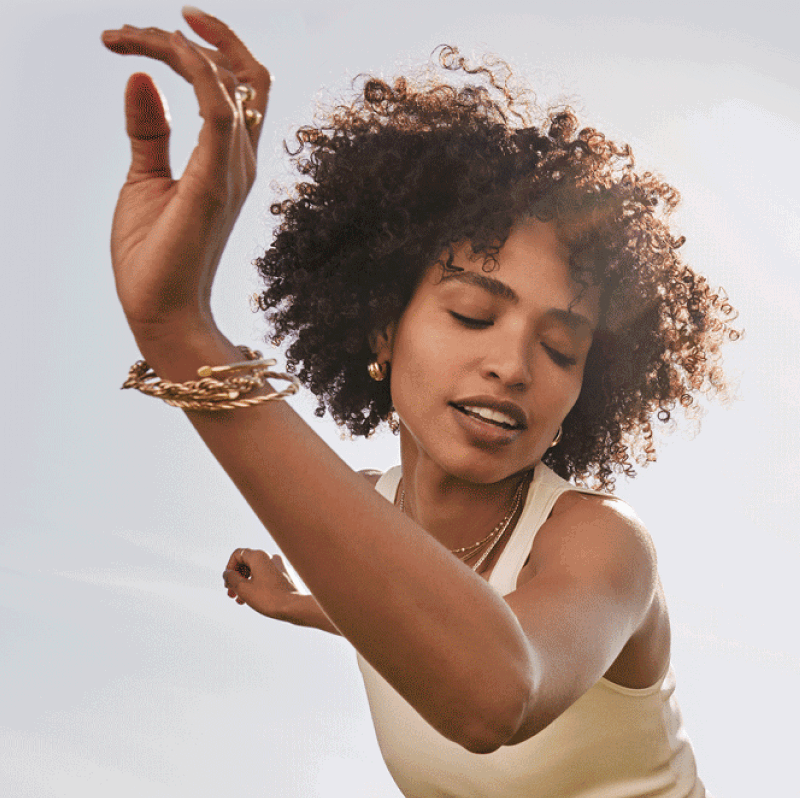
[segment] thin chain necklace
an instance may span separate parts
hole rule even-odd
[[[472,567],[476,572],[493,550],[506,531],[511,521],[519,508],[525,485],[528,483],[530,475],[528,475],[520,481],[513,497],[509,511],[485,538],[467,546],[451,550],[451,553],[457,556],[464,562],[478,552],[482,547],[486,546],[484,552]],[[401,490],[399,505],[400,512],[404,514],[405,498],[405,489],[404,486]]]

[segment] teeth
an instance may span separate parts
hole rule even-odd
[[[518,426],[517,422],[509,416],[499,411],[484,407],[474,406],[463,406],[462,409],[471,414],[476,415],[485,420],[495,423],[503,424],[515,428]]]

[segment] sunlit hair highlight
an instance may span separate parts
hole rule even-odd
[[[497,266],[494,259],[516,223],[529,217],[554,221],[570,249],[573,278],[580,284],[601,287],[601,319],[587,362],[581,394],[563,424],[563,440],[543,458],[562,477],[611,490],[616,473],[634,474],[635,466],[655,459],[654,424],[667,425],[678,405],[692,413],[700,395],[726,397],[728,388],[721,367],[720,344],[739,335],[731,324],[736,315],[723,292],[715,290],[679,257],[683,239],[672,234],[668,222],[680,195],[655,174],[636,172],[630,147],[612,142],[594,128],[582,127],[569,107],[540,114],[529,90],[518,85],[508,64],[494,57],[472,65],[452,47],[440,47],[423,75],[386,80],[367,76],[355,80],[352,97],[320,114],[315,123],[300,128],[288,149],[300,178],[289,195],[271,207],[279,222],[272,245],[256,264],[267,285],[258,302],[271,324],[273,344],[287,341],[287,365],[318,398],[317,415],[328,412],[354,435],[367,436],[393,411],[388,381],[377,383],[368,377],[368,335],[400,317],[425,270],[438,261],[444,270],[453,247],[468,240],[489,271]]]

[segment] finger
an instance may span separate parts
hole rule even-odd
[[[175,54],[175,49],[171,41],[172,33],[155,27],[139,28],[125,24],[122,28],[104,31],[101,38],[106,47],[116,53],[126,55],[139,55],[162,61],[189,80],[189,76],[181,71],[181,65]],[[196,48],[212,60],[221,71],[229,73],[232,87],[240,82],[226,56],[217,50],[205,47],[195,42],[189,42]]]
[[[179,32],[171,33],[155,27],[142,28],[126,25],[119,29],[105,31],[102,35],[102,40],[106,47],[117,53],[139,55],[162,61],[194,86],[197,95],[197,70],[191,68],[191,61],[187,62],[185,55],[186,48],[212,67],[214,78],[225,86],[233,109],[241,124],[234,127],[235,151],[242,152],[247,168],[244,173],[255,171],[255,156],[242,146],[241,141],[245,140],[254,150],[259,136],[268,92],[268,73],[250,56],[251,61],[255,66],[245,71],[235,70],[228,57],[225,53],[207,48],[190,41]],[[245,107],[235,99],[235,87],[244,82],[250,85],[259,82],[258,71],[267,75],[267,83],[260,77],[261,91],[253,86],[257,96],[248,101],[249,124],[245,126]],[[246,136],[239,131],[240,125],[246,129]],[[257,120],[259,124],[251,124]],[[219,23],[222,28],[227,27]]]
[[[141,176],[161,175],[171,177],[169,158],[169,146],[170,124],[169,115],[165,100],[150,77],[142,73],[136,73],[129,78],[125,92],[126,129],[131,143],[132,157],[129,175],[129,180]]]
[[[230,556],[223,573],[223,578],[225,581],[226,586],[229,586],[229,579],[233,577],[234,574],[240,577],[242,576],[241,572],[238,570],[241,565],[245,564],[242,556],[245,550],[242,548],[237,548]]]
[[[178,55],[183,54],[182,65],[194,87],[200,108],[201,115],[207,123],[201,131],[201,145],[206,137],[210,147],[216,147],[218,166],[222,165],[222,148],[227,146],[227,151],[239,168],[237,185],[242,187],[251,185],[255,174],[255,146],[261,125],[253,126],[248,123],[243,97],[237,92],[238,78],[230,70],[218,68],[215,54],[209,55],[207,50],[191,42],[180,32],[176,30],[174,37],[178,45]],[[257,111],[253,111],[257,116],[259,123],[263,117]]]
[[[256,91],[257,95],[252,105],[263,113],[266,109],[271,77],[269,72],[259,63],[237,35],[222,21],[193,7],[185,6],[183,10],[183,16],[192,29],[206,41],[214,46],[227,60],[240,83],[249,83]]]
[[[232,156],[240,149],[234,144],[241,135],[243,121],[232,96],[234,85],[225,86],[226,77],[214,63],[189,41],[179,30],[170,36],[177,56],[194,89],[203,123],[199,137],[199,146],[192,155],[186,172],[197,170],[200,175],[218,175],[217,185],[222,188],[227,184],[229,164]]]
[[[229,569],[235,569],[237,564],[242,561],[243,552],[247,551],[243,548],[237,548],[231,554],[226,567]]]
[[[257,550],[252,550],[244,548],[237,548],[232,553],[226,565],[226,571],[236,571],[240,565],[252,565],[254,557],[259,554],[265,555],[265,553]]]
[[[172,33],[156,28],[138,28],[130,25],[126,25],[119,29],[104,31],[101,37],[103,44],[114,53],[125,55],[137,55],[149,57],[164,62],[188,81],[191,77],[182,70],[182,65],[176,56],[175,47],[171,40]]]
[[[162,61],[193,85],[200,107],[201,116],[206,122],[201,131],[201,148],[193,159],[195,168],[204,176],[216,175],[220,178],[226,172],[232,151],[239,152],[242,146],[231,147],[232,142],[237,142],[244,136],[238,130],[244,121],[233,98],[237,79],[232,72],[216,66],[211,58],[187,40],[181,32],[169,33],[157,28],[140,28],[126,25],[119,29],[105,31],[102,36],[104,45],[116,53],[142,55]]]
[[[102,42],[112,51],[121,54],[143,55],[164,62],[189,82],[195,84],[198,74],[197,63],[199,58],[206,66],[205,75],[213,74],[214,79],[227,82],[232,105],[233,90],[240,80],[237,75],[223,64],[217,64],[216,60],[225,61],[224,57],[218,59],[215,52],[199,46],[191,42],[178,31],[171,33],[155,27],[142,28],[126,25],[119,29],[103,31]],[[186,52],[195,53],[195,59],[187,59]]]
[[[252,573],[252,564],[251,559],[254,554],[255,553],[248,549],[239,549],[237,553],[238,555],[237,563],[235,569],[240,576],[245,580],[250,580]]]
[[[249,579],[245,578],[237,569],[226,569],[223,573],[223,582],[228,591],[228,595],[232,597],[237,597],[241,596],[242,592],[246,592],[251,583]]]
[[[187,6],[183,10],[184,17],[191,28],[207,42],[211,43],[230,66],[239,83],[247,84],[254,89],[255,95],[242,110],[250,112],[247,128],[251,144],[255,150],[261,131],[263,118],[266,112],[272,79],[268,70],[253,57],[249,50],[233,31],[222,21],[195,8]]]

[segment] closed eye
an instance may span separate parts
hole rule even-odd
[[[577,361],[574,357],[568,356],[545,344],[542,344],[543,347],[553,361],[557,365],[564,367],[572,366],[576,365]]]
[[[485,319],[479,319],[468,317],[450,310],[450,315],[462,325],[472,330],[485,329],[493,325],[494,321]],[[577,364],[577,359],[571,356],[566,355],[556,349],[543,343],[542,345],[545,350],[554,363],[562,368],[566,368]]]
[[[450,311],[451,316],[464,326],[470,329],[485,329],[493,324],[493,320],[477,319],[468,317],[452,311]]]

